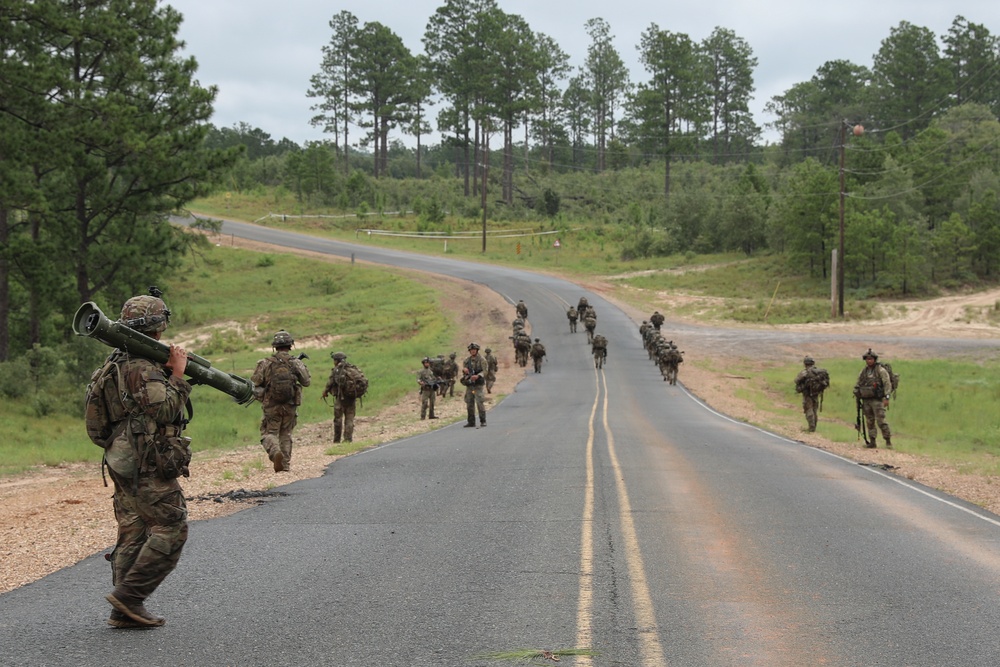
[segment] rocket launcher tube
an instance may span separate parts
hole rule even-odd
[[[117,321],[110,321],[94,302],[87,302],[80,306],[74,317],[73,330],[78,335],[94,338],[111,347],[123,350],[128,353],[161,363],[166,363],[169,358],[169,346],[142,333],[132,329]],[[242,405],[247,404],[254,400],[253,385],[250,381],[240,376],[224,372],[212,367],[211,363],[203,357],[188,352],[188,362],[185,373],[193,379],[195,384],[204,384],[230,395],[238,403]]]

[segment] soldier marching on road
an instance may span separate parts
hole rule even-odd
[[[417,381],[420,388],[421,404],[420,420],[428,419],[428,410],[430,419],[438,419],[434,411],[437,392],[437,387],[439,380],[430,367],[430,358],[425,356],[422,360],[423,368],[418,372]]]
[[[466,387],[465,400],[467,408],[467,422],[464,427],[476,427],[475,419],[477,410],[481,426],[486,427],[486,415],[484,390],[486,381],[487,367],[486,359],[479,355],[480,346],[474,342],[468,346],[469,356],[463,361],[461,383]]]
[[[498,360],[496,356],[492,354],[491,348],[485,348],[485,358],[487,363],[486,388],[486,393],[491,393],[492,387],[494,386],[498,369]]]

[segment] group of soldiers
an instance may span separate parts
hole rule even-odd
[[[597,316],[595,309],[584,296],[580,298],[576,306],[571,305],[566,314],[568,319],[571,333],[577,333],[577,324],[579,320],[583,321],[588,342],[591,346],[591,351],[594,358],[595,368],[602,369],[607,359],[607,351],[608,341],[606,337],[596,333]]]
[[[470,361],[474,349],[476,354],[485,364],[481,387],[490,394],[495,383],[498,366],[498,361],[491,348],[486,348],[481,358],[478,354],[479,346],[473,342],[469,347],[470,357],[466,359],[460,367],[456,360],[457,353],[451,352],[447,361],[440,355],[435,359],[428,357],[422,358],[422,369],[418,372],[417,379],[421,398],[420,419],[437,419],[435,412],[436,397],[454,396],[454,385],[457,379],[467,387],[466,398],[467,406],[469,402],[469,387],[466,383],[469,376],[473,374],[470,370]],[[479,412],[485,427],[485,408]],[[459,380],[460,369],[463,374]]]
[[[176,475],[186,474],[186,469],[168,474],[146,460],[150,438],[169,432],[182,422],[192,385],[184,378],[189,355],[180,345],[169,345],[167,361],[158,363],[136,356],[127,357],[116,376],[115,396],[128,408],[127,419],[119,419],[106,442],[104,462],[115,486],[114,504],[118,530],[117,543],[110,556],[114,589],[105,597],[113,609],[106,623],[116,628],[144,628],[162,626],[166,620],[149,612],[143,603],[176,566],[188,534],[186,504]],[[289,332],[281,330],[272,339],[273,354],[257,363],[252,378],[255,396],[262,403],[261,442],[277,472],[288,471],[292,455],[292,438],[303,389],[311,385],[311,376],[303,361],[306,355],[291,356],[294,340]],[[853,389],[857,404],[859,436],[865,433],[865,447],[876,448],[876,427],[881,431],[887,448],[892,448],[891,431],[884,417],[899,378],[871,349],[862,355],[865,364]],[[331,353],[334,364],[321,397],[335,397],[334,441],[352,441],[356,401],[367,388],[367,379],[342,351]],[[482,356],[475,342],[468,345],[468,356],[453,373],[466,388],[467,426],[486,426],[484,394],[491,392],[498,364],[489,347]],[[172,315],[158,293],[148,295],[130,298],[124,305],[119,319],[125,326],[159,341]],[[796,377],[796,391],[803,394],[803,406],[810,432],[815,430],[823,392],[829,385],[829,375],[808,356],[803,359],[804,368]],[[677,346],[659,334],[664,318],[657,312],[639,328],[648,353],[657,361],[666,381],[675,384],[680,354],[670,359]],[[421,418],[435,419],[434,399],[446,384],[453,395],[453,381],[434,372],[430,358],[424,356],[418,378],[421,395]],[[582,314],[598,369],[607,357],[607,340],[595,332],[596,314],[585,298],[567,312],[571,333]],[[539,373],[545,350],[537,337],[532,354]],[[522,335],[528,310],[521,300],[516,307]]]
[[[533,342],[531,337],[525,330],[528,312],[527,307],[523,300],[519,300],[515,307],[515,318],[512,322],[512,334],[509,338],[512,342],[515,355],[515,362],[522,367],[527,366],[529,358],[532,360],[534,372],[540,374],[543,361],[547,354],[545,347],[537,336]]]
[[[678,376],[679,366],[683,361],[683,351],[679,350],[676,344],[662,335],[661,330],[665,317],[656,310],[648,320],[644,320],[638,329],[649,358],[657,365],[664,381],[676,386]]]
[[[295,341],[289,332],[283,330],[276,333],[272,340],[273,355],[258,361],[251,379],[255,396],[261,402],[263,415],[260,427],[261,444],[272,463],[275,472],[289,472],[293,449],[292,435],[297,421],[297,410],[302,401],[302,389],[311,385],[311,375],[303,360],[309,358],[305,353],[292,357],[291,352]],[[321,398],[334,397],[333,442],[352,442],[358,397],[348,389],[349,379],[358,368],[347,361],[346,352],[331,352],[333,365]]]
[[[864,438],[865,448],[876,448],[878,430],[882,433],[886,448],[892,449],[891,430],[885,416],[891,399],[895,394],[898,378],[892,371],[890,365],[878,361],[879,355],[870,348],[861,356],[865,362],[853,390],[857,411],[856,427],[859,436]],[[809,432],[815,432],[818,422],[818,413],[822,408],[823,392],[830,386],[829,372],[815,365],[815,361],[810,355],[803,358],[803,370],[798,373],[795,379],[795,390],[802,395],[803,408]]]

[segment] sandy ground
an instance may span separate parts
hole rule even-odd
[[[14,589],[114,545],[116,532],[111,503],[112,490],[102,485],[100,471],[94,464],[40,468],[20,476],[0,479],[0,502],[6,511],[0,517],[0,593]],[[297,480],[320,476],[337,457],[324,453],[332,445],[330,421],[297,428],[291,472],[275,474],[259,445],[224,454],[197,453],[191,465],[191,478],[182,480],[192,520],[203,520],[229,514],[266,500],[274,488]],[[883,466],[902,476],[948,492],[1000,514],[1000,486],[990,478],[963,474],[901,451],[869,450],[824,439],[822,414],[818,433],[805,433],[800,413],[797,419],[777,420],[766,418],[768,429],[862,463]],[[894,304],[891,319],[850,325],[806,325],[795,329],[846,333],[882,331],[898,335],[1000,338],[1000,330],[974,316],[1000,302],[1000,290],[963,297],[955,296],[930,301]],[[490,305],[487,311],[458,318],[455,345],[461,354],[462,341],[506,341],[514,307],[497,294],[477,285],[455,280],[435,278],[442,290],[445,308],[454,313],[471,298]],[[419,421],[419,398],[415,390],[404,402],[373,416],[361,408],[354,439],[373,445],[430,430],[464,418],[466,409],[460,395],[438,400],[439,421]],[[683,364],[679,380],[688,390],[721,412],[750,423],[764,424],[765,416],[736,395],[740,388],[765,389],[749,372],[738,377],[708,370],[694,363]],[[642,306],[650,303],[669,316],[673,304],[691,297],[661,294],[627,294],[627,302],[613,282],[598,282],[585,286],[620,305],[638,323],[653,311]],[[524,374],[505,345],[493,345],[500,359],[500,372],[490,403],[511,392]],[[684,341],[688,360],[715,355],[714,368],[727,368],[726,360],[696,340]],[[833,342],[809,348],[815,357],[856,354],[855,344]],[[799,351],[777,348],[769,355],[755,356],[755,364],[784,363]],[[297,348],[324,347],[322,340],[297,342]],[[236,242],[239,246],[263,250],[263,245]],[[341,261],[327,256],[303,252],[328,261]]]

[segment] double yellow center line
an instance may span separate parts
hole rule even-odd
[[[604,371],[595,369],[595,398],[590,415],[586,448],[586,477],[581,537],[576,647],[593,647],[594,520],[594,453],[595,423],[599,405],[611,463],[616,483],[619,516],[631,586],[636,624],[638,631],[641,665],[645,667],[665,667],[666,663],[643,561],[623,473],[616,453],[613,433],[608,423],[608,394]],[[579,656],[576,664],[586,666],[592,665],[591,656]]]

